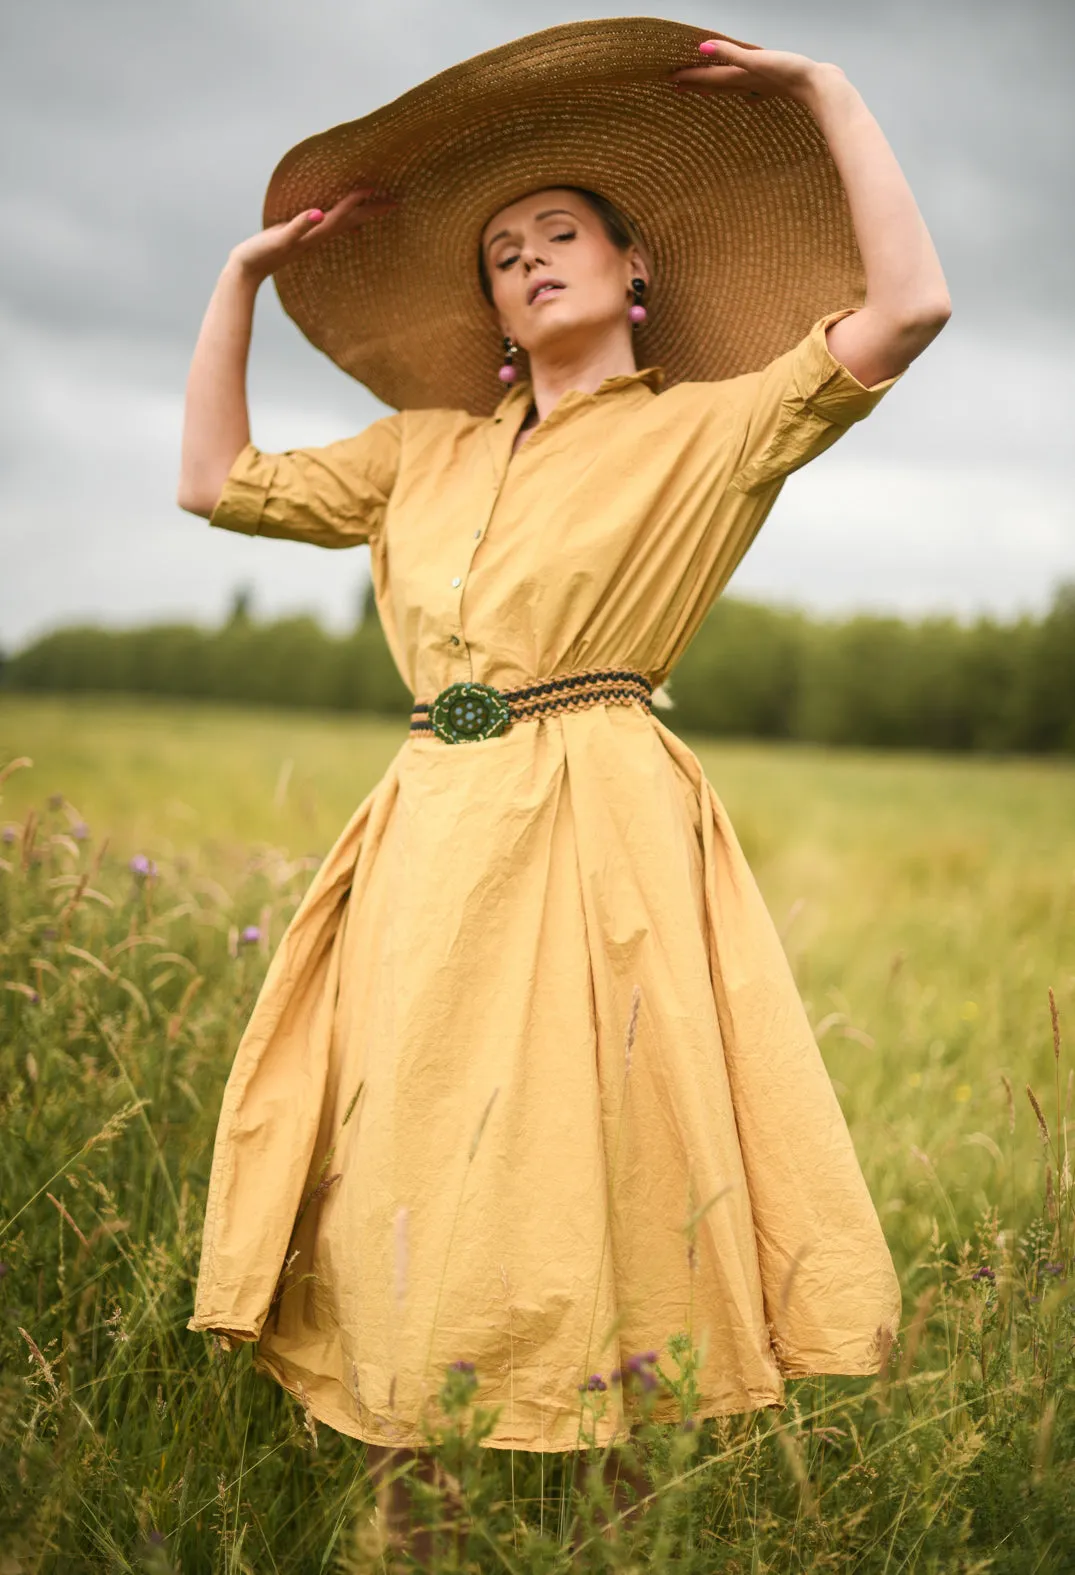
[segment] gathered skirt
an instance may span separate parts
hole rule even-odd
[[[676,1374],[668,1342],[683,1331],[696,1354],[700,1418],[782,1405],[787,1377],[876,1372],[900,1323],[900,1287],[849,1133],[776,932],[722,805],[692,750],[641,707],[599,707],[523,725],[483,742],[449,747],[433,737],[410,737],[320,867],[272,962],[227,1083],[215,1145],[193,1327],[256,1341],[256,1361],[319,1419],[346,1434],[385,1445],[421,1446],[448,1366],[473,1363],[477,1403],[498,1412],[486,1445],[534,1450],[576,1449],[584,1432],[601,1444],[623,1435],[639,1413],[638,1392],[613,1380],[638,1353],[656,1352],[663,1371]],[[657,1419],[677,1420],[679,1403],[663,1388],[652,1397]]]

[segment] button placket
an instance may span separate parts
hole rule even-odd
[[[455,628],[448,636],[448,640],[455,656],[470,658],[462,625],[461,609],[462,593],[456,599],[454,616]],[[473,557],[478,545],[485,533],[485,528],[480,526],[473,531],[465,570],[463,574],[456,574],[451,578],[450,585],[453,591],[464,593],[466,585],[473,563]],[[496,496],[499,497],[499,486],[496,490]]]
[[[471,542],[464,573],[452,576],[451,588],[458,593],[455,605],[455,627],[447,638],[454,655],[469,662],[470,658],[461,616],[461,606],[475,555],[480,544],[486,537],[493,513],[499,501],[507,475],[507,463],[510,453],[505,459],[494,455],[494,473],[492,479],[491,497],[485,522],[472,530]],[[500,424],[501,416],[495,416],[493,424]]]

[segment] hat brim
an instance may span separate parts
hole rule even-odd
[[[359,184],[369,184],[400,199],[397,209],[319,244],[275,273],[282,306],[312,343],[393,408],[449,407],[488,415],[502,396],[500,337],[477,274],[479,234],[498,208],[533,190],[566,185],[595,189],[631,217],[646,245],[654,271],[645,324],[636,335],[640,364],[663,366],[667,383],[720,379],[760,368],[799,341],[820,315],[864,300],[864,275],[843,184],[819,127],[807,107],[787,97],[681,93],[669,85],[672,71],[699,62],[699,41],[729,36],[659,19],[629,18],[567,24],[530,35],[441,72],[372,114],[308,138],[285,154],[271,177],[263,208],[266,226],[313,206],[327,208]]]

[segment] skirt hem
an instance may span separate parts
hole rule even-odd
[[[392,1423],[393,1437],[386,1431],[376,1434],[370,1429],[360,1430],[360,1425],[333,1408],[323,1406],[307,1394],[301,1381],[286,1376],[286,1364],[255,1350],[254,1365],[257,1370],[275,1381],[303,1407],[305,1413],[315,1421],[359,1442],[392,1449],[428,1449],[428,1441],[420,1427],[402,1422]],[[762,1410],[783,1411],[787,1404],[785,1396],[774,1392],[771,1398],[760,1398],[749,1404],[718,1402],[701,1405],[693,1414],[695,1421],[752,1414]],[[501,1429],[481,1440],[482,1447],[507,1451],[518,1450],[530,1453],[575,1453],[580,1446],[528,1438],[513,1438]],[[626,1442],[630,1432],[643,1422],[642,1416],[631,1416],[625,1427],[594,1426],[598,1448],[604,1448],[613,1443]],[[877,1375],[877,1369],[863,1367],[857,1371],[826,1372],[822,1370],[784,1375],[793,1381],[822,1376],[864,1377]],[[678,1426],[679,1418],[658,1415],[653,1418],[660,1426]]]

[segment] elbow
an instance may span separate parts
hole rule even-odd
[[[889,314],[887,337],[895,359],[903,369],[925,350],[942,331],[951,314],[951,304],[946,294],[926,301],[918,302],[897,313]]]
[[[919,321],[921,325],[931,327],[939,332],[951,317],[952,309],[950,297],[945,293],[929,304],[919,313]]]
[[[176,493],[176,502],[178,507],[185,512],[207,519],[211,516],[219,499],[219,491],[215,493],[203,483],[181,474]]]
[[[176,501],[181,510],[209,520],[221,500],[234,466],[243,448],[230,445],[225,449],[215,446],[206,452],[206,445],[190,441],[185,437],[180,457]]]
[[[900,327],[902,332],[909,337],[919,338],[926,344],[939,333],[951,317],[951,301],[946,292],[941,295],[916,304],[902,316]]]
[[[951,317],[951,301],[946,292],[920,296],[884,302],[872,301],[867,303],[869,314],[891,334],[913,337],[925,331],[937,333]]]
[[[211,516],[214,505],[204,498],[180,488],[177,492],[176,497],[177,506],[185,512],[207,519]]]

